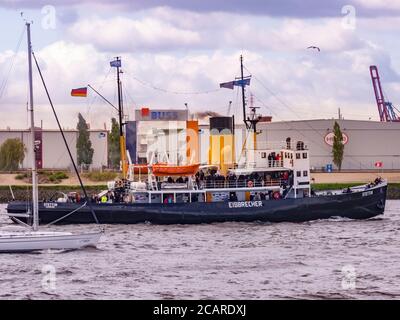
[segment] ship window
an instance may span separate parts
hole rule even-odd
[[[266,152],[261,152],[261,158],[266,158]]]
[[[303,153],[303,159],[307,159],[307,153]]]
[[[296,173],[297,177],[301,177],[301,171],[297,171]]]
[[[308,176],[308,171],[303,171],[303,176],[306,177]]]
[[[296,153],[296,159],[300,159],[301,157],[300,153]]]

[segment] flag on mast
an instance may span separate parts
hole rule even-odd
[[[117,59],[112,61],[111,60],[110,65],[112,67],[121,67],[121,60],[119,59]]]
[[[81,88],[72,89],[71,91],[71,96],[80,97],[87,97],[87,87],[83,87]]]
[[[222,88],[233,89],[234,87],[234,81],[232,81],[230,82],[220,83],[220,88]]]
[[[220,88],[234,89],[234,86],[243,86],[241,87],[248,85],[246,86],[250,85],[250,77],[246,77],[246,78],[233,81],[222,83],[220,83]]]

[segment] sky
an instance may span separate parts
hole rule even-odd
[[[233,80],[240,75],[240,54],[244,58],[245,75],[252,75],[251,84],[246,90],[248,102],[259,108],[259,113],[272,116],[274,121],[330,118],[337,117],[339,107],[345,119],[379,120],[369,72],[369,65],[378,65],[386,98],[396,105],[400,105],[400,44],[397,40],[400,29],[400,0],[240,0],[173,0],[169,1],[153,0],[58,0],[54,1],[0,0],[0,129],[10,128],[23,129],[29,126],[27,111],[28,91],[26,21],[32,21],[32,46],[40,65],[56,109],[65,128],[75,128],[79,111],[94,128],[109,128],[111,117],[117,116],[114,110],[89,89],[88,98],[70,97],[70,89],[91,85],[113,103],[117,103],[115,70],[108,63],[119,55],[122,60],[125,117],[133,121],[134,110],[143,107],[162,109],[184,109],[186,102],[191,112],[212,110],[224,115],[233,114],[242,119],[241,98],[238,90],[220,89],[219,83]],[[43,122],[43,128],[55,128],[56,124],[36,70],[34,70],[34,98],[36,124]],[[321,51],[307,48],[311,46],[319,47]]]

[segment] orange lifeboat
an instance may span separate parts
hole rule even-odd
[[[152,166],[153,175],[158,176],[192,176],[196,174],[198,172],[200,164],[182,165],[176,165],[160,164],[156,164]]]
[[[147,174],[149,171],[149,165],[147,164],[134,164],[130,165],[133,167],[133,173],[136,174]],[[167,165],[167,163],[163,162],[161,162],[156,164],[154,165]]]
[[[148,172],[148,165],[146,164],[134,164],[136,165],[132,165],[134,174],[147,174]]]

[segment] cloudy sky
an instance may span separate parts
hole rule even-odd
[[[64,126],[71,128],[75,126],[78,112],[82,113],[95,129],[108,125],[115,111],[90,91],[88,98],[70,97],[70,89],[90,84],[116,104],[115,72],[108,64],[115,56],[122,56],[123,70],[124,101],[127,114],[132,119],[134,109],[142,107],[183,109],[186,102],[192,112],[211,110],[227,115],[229,102],[232,101],[231,113],[241,118],[240,97],[237,90],[219,89],[219,83],[232,80],[240,74],[239,57],[243,54],[247,74],[253,75],[247,96],[252,92],[254,105],[260,107],[260,113],[273,116],[274,121],[336,117],[339,106],[346,119],[378,120],[378,115],[369,74],[369,66],[374,64],[379,67],[386,96],[396,104],[400,104],[400,58],[398,36],[400,29],[400,0],[229,0],[173,0],[169,1],[153,0],[55,0],[0,0],[1,39],[0,44],[0,128],[26,128],[28,124],[26,108],[28,88],[27,79],[26,33],[24,33],[24,19],[33,21],[32,34],[33,47],[42,69],[54,102]],[[36,122],[43,120],[44,128],[55,128],[55,124],[38,78],[35,73]],[[321,51],[306,48],[310,46],[318,46]]]

